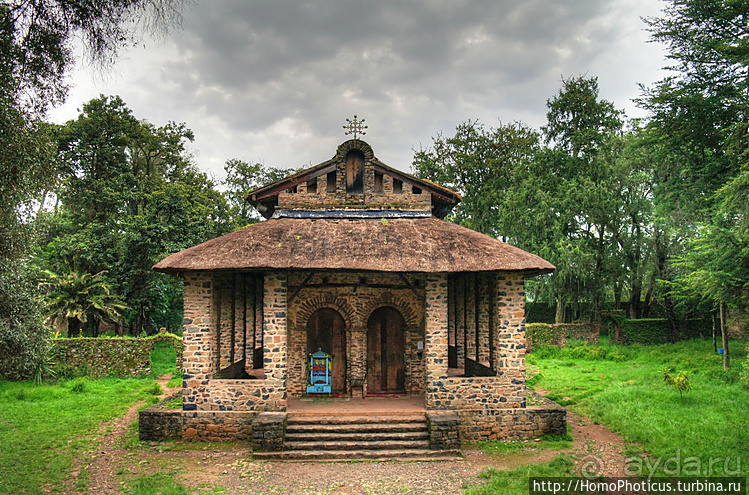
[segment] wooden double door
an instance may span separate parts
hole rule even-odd
[[[373,312],[369,319],[367,333],[367,385],[368,393],[393,393],[405,391],[405,322],[400,312],[391,307],[380,307]]]

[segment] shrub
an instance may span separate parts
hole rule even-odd
[[[676,370],[665,368],[663,370],[663,380],[667,385],[672,386],[680,393],[680,400],[683,400],[683,393],[691,391],[691,384],[688,376],[685,372],[681,371],[674,375],[670,374]]]
[[[0,261],[0,378],[16,381],[40,377],[48,360],[50,331],[44,326],[39,305],[33,295],[32,274],[26,266],[18,262]]]
[[[738,376],[739,381],[745,388],[749,389],[749,357],[741,363],[741,367],[739,373],[739,378]]]

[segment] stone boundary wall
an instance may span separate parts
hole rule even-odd
[[[525,325],[527,345],[526,352],[531,352],[534,345],[552,345],[560,347],[564,347],[569,340],[584,340],[591,344],[599,344],[600,324],[592,322],[585,322],[583,323],[559,324],[533,323],[529,323]]]
[[[526,408],[504,409],[465,409],[456,411],[460,419],[461,437],[463,441],[472,442],[486,440],[522,440],[536,438],[546,434],[555,435],[562,435],[567,434],[566,409],[556,405],[544,405],[542,406],[530,406]]]
[[[252,423],[258,413],[253,411],[184,411],[180,409],[168,408],[164,406],[165,401],[139,412],[139,440],[144,441],[159,441],[167,439],[177,439],[199,441],[250,441],[252,437]]]
[[[100,378],[109,376],[124,377],[138,376],[147,373],[150,369],[150,352],[154,345],[160,342],[167,342],[173,345],[177,354],[176,363],[178,369],[182,368],[182,340],[177,336],[170,334],[159,334],[151,337],[141,338],[67,338],[53,339],[52,344],[54,355],[54,369],[58,376],[85,376],[93,378]]]

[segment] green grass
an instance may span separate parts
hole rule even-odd
[[[567,434],[562,436],[544,435],[538,442],[534,441],[523,442],[519,441],[510,442],[506,441],[481,441],[476,444],[477,448],[486,452],[494,454],[521,453],[535,454],[543,450],[559,450],[572,447],[572,435]]]
[[[171,373],[176,376],[176,353],[172,344],[167,342],[157,342],[153,347],[150,354],[151,362],[151,375],[155,378]]]
[[[621,433],[626,441],[642,447],[648,454],[648,462],[634,460],[629,464],[630,474],[651,474],[652,470],[664,474],[700,475],[747,474],[749,470],[749,391],[738,383],[738,373],[746,354],[743,343],[731,342],[733,369],[722,370],[722,357],[714,354],[711,342],[694,340],[674,344],[654,345],[610,346],[606,344],[593,346],[578,344],[563,349],[549,348],[535,350],[528,358],[529,363],[539,367],[539,372],[528,383],[551,392],[549,397],[588,417]],[[683,371],[688,374],[693,389],[680,400],[678,391],[662,382],[663,368],[677,372]]]
[[[157,474],[141,476],[134,479],[129,485],[128,495],[190,495],[190,493],[186,488],[176,481],[173,475],[159,473]]]
[[[150,380],[108,378],[91,381],[81,379],[50,385],[36,386],[29,382],[0,382],[0,474],[0,493],[44,493],[45,489],[54,492],[62,492],[64,488],[62,484],[68,476],[76,458],[80,459],[98,438],[99,427],[101,423],[124,414],[133,402],[153,398],[154,382]],[[85,473],[79,478],[85,486]]]
[[[559,477],[572,475],[573,462],[567,456],[561,455],[546,463],[531,464],[510,470],[500,471],[490,468],[481,473],[480,477],[488,480],[484,485],[470,488],[466,491],[466,495],[527,495],[529,491],[529,477]]]

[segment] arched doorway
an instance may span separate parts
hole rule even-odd
[[[320,349],[332,356],[332,393],[346,393],[346,346],[345,323],[344,319],[336,310],[329,308],[322,308],[315,311],[310,317],[307,324],[307,357]]]
[[[386,307],[377,308],[371,315],[368,322],[367,339],[367,384],[368,392],[403,392],[405,388],[405,320],[399,311],[391,307]]]

